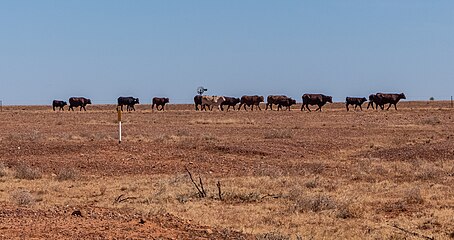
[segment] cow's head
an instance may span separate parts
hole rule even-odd
[[[369,97],[369,101],[373,101],[375,99],[376,95],[374,94],[370,94]]]
[[[136,104],[139,104],[139,98],[134,98],[134,101],[132,101]]]
[[[366,102],[367,100],[364,96],[361,100],[362,103]]]
[[[296,100],[291,98],[289,98],[289,105],[293,105],[296,104]]]
[[[164,98],[164,103],[169,103],[169,98]]]
[[[264,97],[263,96],[259,96],[259,99],[258,97],[259,102],[264,102]]]
[[[323,97],[326,102],[333,103],[332,100],[332,96],[323,96]]]
[[[406,99],[406,97],[404,93],[400,93],[399,95],[400,99]]]
[[[67,102],[66,101],[62,101],[62,105],[65,106],[67,105]]]
[[[240,98],[233,98],[233,102],[234,104],[238,104],[240,102]]]
[[[86,103],[87,104],[92,104],[91,99],[85,99],[87,100]]]

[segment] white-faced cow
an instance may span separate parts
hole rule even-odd
[[[311,111],[308,105],[318,105],[318,107],[315,111],[319,110],[322,111],[322,106],[324,106],[327,102],[332,103],[332,97],[321,94],[304,94],[302,97],[303,105],[302,103],[301,111],[302,111],[306,108],[310,113]]]
[[[215,107],[216,107],[220,110],[218,111],[222,111],[221,106],[221,104],[225,101],[225,97],[221,96],[208,96],[204,95],[203,97],[202,95],[202,105],[201,109],[205,110],[206,112],[206,108],[208,105],[208,109],[212,110],[214,106]]]
[[[83,97],[73,97],[69,98],[69,100],[70,105],[69,106],[69,111],[72,110],[74,111],[74,107],[80,107],[80,112],[83,108],[86,112],[86,110],[85,106],[88,104],[92,104],[91,100]]]

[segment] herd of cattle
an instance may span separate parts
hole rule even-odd
[[[260,103],[264,102],[264,97],[256,95],[250,96],[242,96],[241,98],[218,96],[196,95],[194,98],[195,110],[208,110],[212,111],[214,107],[218,108],[220,111],[224,111],[224,107],[227,106],[226,112],[231,106],[235,110],[235,106],[239,104],[238,111],[242,107],[247,111],[246,107],[250,107],[251,111],[255,108],[261,110]],[[406,99],[404,93],[397,94],[385,93],[378,93],[369,95],[369,102],[367,108],[371,107],[377,109],[380,107],[383,111],[386,104],[388,104],[387,111],[393,104],[397,111],[396,104],[402,99]],[[311,111],[308,105],[316,105],[319,107],[314,111],[321,111],[323,106],[327,103],[332,103],[332,97],[321,94],[303,94],[302,101],[301,111],[306,110]],[[292,105],[296,105],[296,100],[284,95],[269,95],[267,99],[265,110],[269,108],[272,110],[273,105],[277,105],[278,111],[284,108],[290,111]],[[139,103],[139,99],[132,97],[119,97],[117,100],[117,109],[123,111],[124,104],[127,111],[135,111],[134,105]],[[91,100],[83,97],[71,97],[69,100],[69,109],[74,111],[74,107],[86,110],[85,106],[92,103]],[[355,106],[355,111],[359,107],[362,111],[362,104],[368,100],[364,96],[363,98],[353,97],[347,97],[345,102],[347,111],[349,111],[349,105]],[[169,103],[169,98],[164,98],[154,97],[152,100],[152,111],[156,105],[157,111],[163,111],[166,104]],[[53,100],[53,110],[63,110],[67,103],[67,101]]]

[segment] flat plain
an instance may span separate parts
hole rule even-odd
[[[114,105],[87,105],[87,112],[53,112],[50,106],[4,106],[0,118],[0,239],[23,238],[94,239],[398,239],[454,239],[454,110],[447,101],[413,102],[398,103],[398,111],[365,110],[347,112],[341,103],[329,104],[320,112],[301,112],[296,105],[289,111],[259,111],[195,112],[192,105],[168,105],[165,112],[151,111],[150,105],[138,105],[135,112],[123,113],[123,142],[119,145],[117,117]],[[190,179],[188,171],[192,174],[194,184]]]

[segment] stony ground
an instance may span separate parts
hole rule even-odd
[[[261,111],[195,112],[190,105],[170,105],[165,112],[152,112],[149,105],[139,105],[136,112],[123,114],[123,142],[118,144],[115,106],[108,105],[87,106],[87,112],[53,112],[49,106],[22,106],[4,107],[0,115],[0,238],[74,238],[237,239],[280,239],[293,238],[336,239],[340,238],[361,239],[397,239],[428,238],[445,239],[454,237],[454,113],[447,102],[404,102],[399,104],[399,110],[380,111],[370,110],[346,112],[342,104],[330,104],[320,112],[300,112],[298,106],[289,111]],[[207,193],[207,197],[201,197],[188,175],[189,170],[200,188],[200,179]],[[82,216],[70,215],[76,210],[80,210]]]

